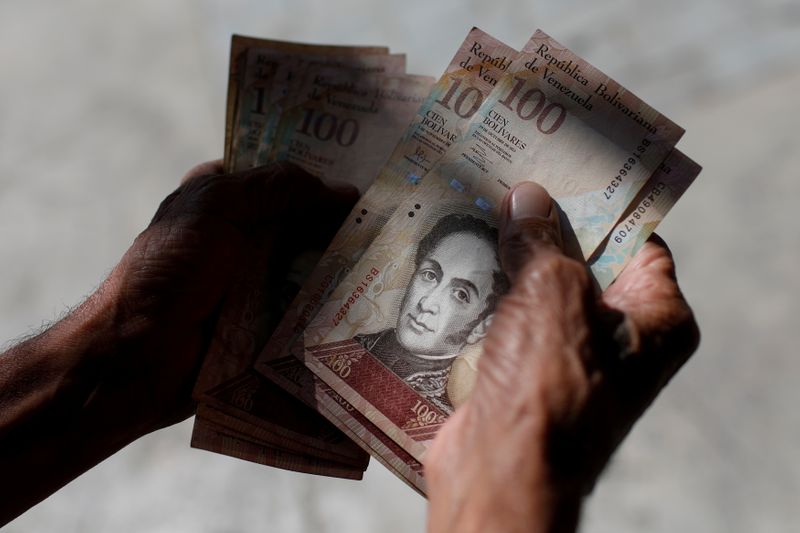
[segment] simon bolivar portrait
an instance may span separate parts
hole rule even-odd
[[[508,290],[508,281],[500,266],[497,244],[497,231],[486,222],[469,214],[450,214],[439,219],[429,232],[419,241],[414,258],[414,270],[401,302],[395,327],[374,333],[358,335],[354,338],[378,360],[422,395],[446,412],[452,412],[453,406],[447,394],[447,383],[452,363],[463,350],[480,342],[485,336],[499,297]]]

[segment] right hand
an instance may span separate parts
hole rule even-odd
[[[697,347],[700,334],[690,309],[678,287],[672,257],[662,240],[655,238],[646,243],[619,277],[602,295],[596,294],[584,265],[562,254],[557,210],[544,189],[533,183],[523,183],[511,191],[504,202],[500,234],[501,261],[513,284],[509,293],[500,301],[484,345],[477,381],[471,397],[441,429],[425,460],[430,502],[429,531],[574,531],[583,495],[589,492],[613,452],[647,406]]]

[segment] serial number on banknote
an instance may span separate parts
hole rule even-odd
[[[640,142],[621,166],[615,176],[610,179],[609,183],[604,191],[604,196],[609,201],[617,191],[633,168],[641,162],[641,158],[646,152],[651,143],[648,139],[644,138]]]
[[[667,187],[664,182],[658,182],[649,193],[639,204],[622,226],[614,233],[613,240],[620,245],[637,227],[640,220],[646,215],[649,210],[655,203],[657,199]]]
[[[336,326],[345,318],[353,304],[365,293],[367,289],[380,273],[379,269],[372,267],[370,271],[366,274],[364,278],[351,292],[351,293],[334,316],[333,325]]]

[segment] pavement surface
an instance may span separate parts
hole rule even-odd
[[[473,24],[518,47],[539,26],[648,101],[688,131],[679,146],[706,169],[659,231],[674,250],[684,292],[695,308],[704,337],[700,349],[632,432],[587,504],[582,532],[635,532],[774,533],[797,531],[800,494],[800,391],[793,380],[800,374],[800,225],[797,204],[800,199],[800,107],[800,4],[794,1],[654,0],[426,1],[196,1],[4,0],[0,6],[0,341],[11,343],[59,318],[99,284],[186,170],[198,162],[219,157],[222,151],[228,45],[231,32],[302,41],[346,44],[385,44],[408,55],[410,72],[437,76]],[[288,532],[409,532],[424,530],[425,502],[374,461],[363,482],[338,481],[280,471],[189,448],[190,421],[139,440],[5,527],[8,532],[220,533],[265,531]],[[1,487],[2,498],[14,493],[12,486]]]

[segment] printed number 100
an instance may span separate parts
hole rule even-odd
[[[417,400],[415,404],[411,410],[417,417],[421,422],[428,424],[435,422],[437,418],[437,413],[432,410],[426,405],[419,400]]]
[[[527,80],[519,77],[514,77],[515,83],[510,92],[499,104],[516,113],[519,118],[525,121],[532,120],[538,116],[536,123],[537,129],[544,134],[554,134],[564,122],[567,114],[566,110],[562,105],[548,101],[541,89],[535,88],[530,89],[519,95],[524,85]],[[551,119],[551,115],[555,112],[559,113]],[[518,96],[516,106],[513,105]],[[531,108],[528,104],[532,104]]]
[[[343,147],[351,146],[357,138],[359,133],[359,124],[354,118],[348,118],[340,121],[335,115],[324,112],[319,113],[318,110],[311,108],[306,108],[303,120],[297,132],[307,136],[312,136],[321,141],[327,141],[334,138],[339,145]]]

